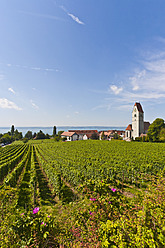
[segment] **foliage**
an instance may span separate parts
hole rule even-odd
[[[105,138],[104,130],[101,135],[101,140],[104,140]]]
[[[159,138],[161,142],[165,142],[165,128],[161,128],[159,136]]]
[[[0,170],[1,180],[0,203],[0,240],[1,246],[5,248],[12,247],[57,247],[61,246],[70,247],[87,247],[92,248],[117,247],[121,248],[132,247],[165,247],[165,189],[165,182],[164,178],[165,172],[165,143],[129,142],[116,141],[112,142],[102,141],[60,142],[54,142],[54,138],[49,140],[43,140],[29,141],[27,145],[14,145],[8,146],[0,150]]]
[[[21,140],[23,136],[22,137],[22,132],[18,132],[17,128],[14,132],[14,134],[13,139],[16,140]]]
[[[12,125],[11,130],[11,136],[15,135],[14,134],[14,129],[15,131],[14,125]]]
[[[36,139],[49,139],[50,138],[48,133],[47,135],[46,133],[46,135],[40,130],[36,135]]]
[[[98,140],[99,138],[98,134],[95,132],[93,132],[91,136],[91,139],[94,140]]]
[[[56,135],[56,126],[54,126],[53,129],[53,137],[57,136]]]
[[[157,118],[149,127],[147,135],[148,135],[150,141],[154,142],[158,142],[159,141],[159,137],[161,129],[165,127],[165,124],[163,119],[159,118]]]
[[[27,131],[27,132],[24,137],[28,139],[32,139],[32,131]]]
[[[61,134],[65,131],[58,131],[58,135],[61,139]]]
[[[142,141],[142,137],[137,137],[136,136],[135,141],[141,142]]]
[[[6,144],[10,144],[11,143],[13,139],[12,138],[9,134],[5,133],[7,134],[5,134],[1,137],[0,142]]]
[[[113,138],[118,140],[122,140],[122,137],[116,133],[114,133]]]

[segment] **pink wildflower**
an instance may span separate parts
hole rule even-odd
[[[114,192],[117,190],[114,188],[110,189]]]
[[[43,222],[40,224],[46,226],[46,223]]]
[[[24,215],[24,213],[19,214],[22,215]]]
[[[91,201],[96,201],[96,198],[90,198]]]
[[[92,212],[90,210],[89,214],[92,215]]]
[[[49,215],[46,217],[50,218],[52,216]]]
[[[37,208],[34,208],[33,213],[34,214],[35,214],[39,211],[39,207],[35,207]]]
[[[107,203],[111,204],[113,202],[110,201]]]

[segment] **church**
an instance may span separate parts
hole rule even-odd
[[[129,140],[133,139],[134,141],[136,137],[139,137],[146,136],[148,129],[150,125],[150,123],[148,122],[144,122],[144,112],[140,103],[136,102],[134,105],[132,113],[132,124],[129,124],[127,128],[126,127],[125,136],[125,140],[129,141]]]

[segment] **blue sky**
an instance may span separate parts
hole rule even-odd
[[[145,120],[151,122],[158,117],[165,119],[165,27],[165,0],[159,0],[55,0],[0,0],[0,117],[0,126],[37,126],[84,125],[127,126],[131,121],[131,111],[135,102],[140,100],[145,113]]]

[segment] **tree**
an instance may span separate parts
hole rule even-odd
[[[154,142],[158,142],[159,140],[160,132],[162,128],[165,128],[165,124],[163,119],[159,118],[157,118],[149,127],[147,135],[149,139],[149,141]]]
[[[61,139],[61,134],[65,131],[58,131],[58,135]]]
[[[22,132],[18,132],[17,128],[14,133],[14,137],[13,135],[14,140],[18,140],[22,139]]]
[[[50,137],[48,133],[45,135],[45,139],[50,139]]]
[[[7,133],[5,134],[1,137],[1,141],[0,142],[6,144],[8,144],[12,142],[12,137]]]
[[[15,129],[13,124],[11,127],[11,136],[15,135],[14,134],[14,131]]]
[[[34,139],[36,136],[37,135],[35,131],[32,137]]]
[[[30,139],[32,139],[32,131],[28,131],[25,135],[25,138]]]
[[[119,134],[115,132],[113,136],[114,139],[122,140],[122,137],[119,135],[117,135]]]
[[[104,130],[101,135],[101,140],[104,140],[105,139]]]
[[[165,128],[161,128],[159,138],[161,142],[165,142]]]
[[[95,132],[93,132],[91,136],[91,139],[94,140],[98,140],[99,137],[97,133]]]
[[[56,126],[54,126],[53,129],[53,137],[57,136],[56,135]]]
[[[37,139],[45,139],[45,135],[41,130],[37,133],[36,138]]]

